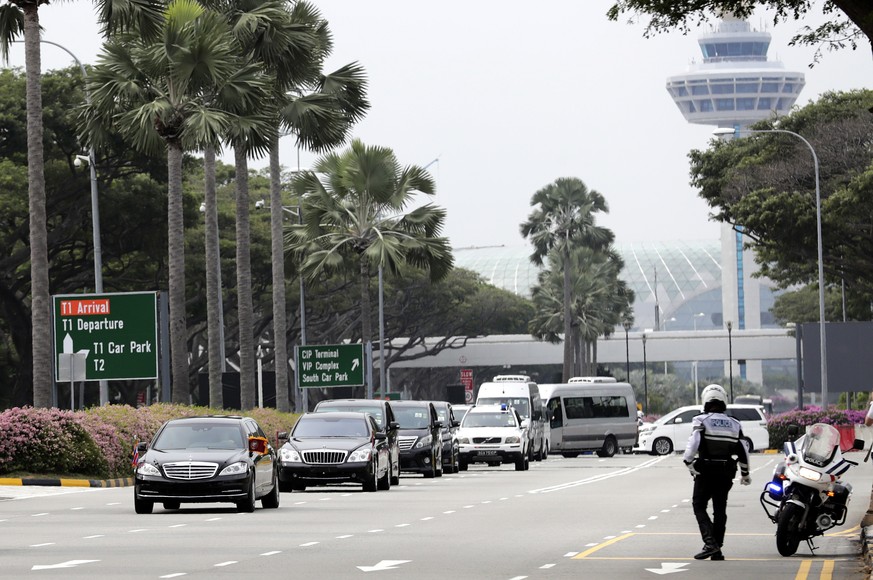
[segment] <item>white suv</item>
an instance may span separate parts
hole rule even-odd
[[[495,466],[505,463],[514,463],[516,471],[523,471],[529,469],[529,441],[526,422],[514,408],[503,405],[484,405],[472,407],[465,415],[457,433],[459,443],[459,469],[464,472],[470,463],[480,462]]]
[[[639,430],[639,444],[634,448],[635,452],[657,455],[666,455],[674,451],[683,451],[691,433],[693,417],[702,412],[702,406],[685,406],[674,410],[652,423],[643,424]],[[740,421],[744,437],[748,444],[750,451],[769,449],[769,433],[767,429],[767,420],[762,406],[748,405],[728,404],[726,414]]]

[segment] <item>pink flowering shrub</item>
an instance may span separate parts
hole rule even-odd
[[[79,474],[101,477],[129,477],[133,475],[132,459],[136,443],[150,441],[162,424],[169,419],[192,416],[241,414],[254,417],[274,444],[276,432],[289,430],[296,421],[297,415],[279,412],[274,409],[253,409],[247,412],[220,410],[203,407],[160,403],[151,406],[136,408],[125,405],[109,405],[73,412],[55,409],[15,408],[0,412],[0,474],[21,471],[39,474]]]
[[[17,472],[69,474],[78,473],[106,477],[109,473],[108,462],[100,449],[86,429],[79,423],[75,413],[68,411],[28,407],[20,408],[16,407],[0,412],[0,473]]]
[[[863,424],[867,410],[842,410],[832,406],[825,410],[816,406],[809,406],[802,410],[797,409],[771,416],[768,422],[768,428],[771,448],[781,449],[784,443],[789,437],[788,429],[790,425],[797,425],[800,429],[801,435],[805,427],[817,423],[823,423],[833,425],[848,425]]]

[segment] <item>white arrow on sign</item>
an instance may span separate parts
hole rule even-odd
[[[377,564],[373,566],[358,566],[357,568],[365,572],[387,570],[396,569],[398,565],[410,562],[412,562],[408,560],[382,560]]]
[[[355,358],[352,362],[351,370],[355,370],[359,365],[360,363],[359,359]]]
[[[668,574],[687,571],[688,570],[682,569],[688,563],[661,563],[661,568],[656,569],[654,568],[647,568],[646,570],[654,573],[660,575]]]
[[[65,562],[61,563],[52,565],[34,565],[31,569],[32,571],[39,570],[53,569],[68,568],[72,568],[82,564],[92,563],[94,562],[98,562],[101,560],[72,560]]]

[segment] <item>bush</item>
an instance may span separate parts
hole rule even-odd
[[[790,425],[797,425],[800,429],[802,434],[804,428],[816,423],[822,423],[834,425],[848,425],[863,424],[866,413],[866,410],[843,410],[833,407],[829,407],[825,410],[815,406],[809,406],[802,410],[795,410],[782,413],[772,416],[768,422],[768,427],[771,448],[782,449],[784,442],[789,439],[788,429]]]
[[[131,463],[135,446],[139,442],[151,440],[157,430],[166,420],[183,417],[208,415],[239,414],[254,417],[274,444],[277,431],[290,431],[298,415],[278,412],[274,409],[253,409],[247,412],[218,410],[205,407],[160,403],[151,406],[136,408],[126,405],[108,405],[75,412],[54,409],[14,408],[0,413],[0,474],[20,471],[43,474],[78,474],[97,477],[129,477],[134,474]]]

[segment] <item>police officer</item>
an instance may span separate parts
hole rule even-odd
[[[750,485],[748,450],[744,441],[740,423],[732,417],[725,415],[727,397],[723,387],[712,383],[702,391],[703,413],[694,417],[692,431],[684,455],[684,461],[694,479],[692,505],[704,544],[703,549],[693,557],[697,559],[725,560],[721,550],[725,534],[727,517],[726,510],[728,496],[739,463],[742,485]],[[710,499],[713,507],[713,519],[709,517],[707,510]]]

